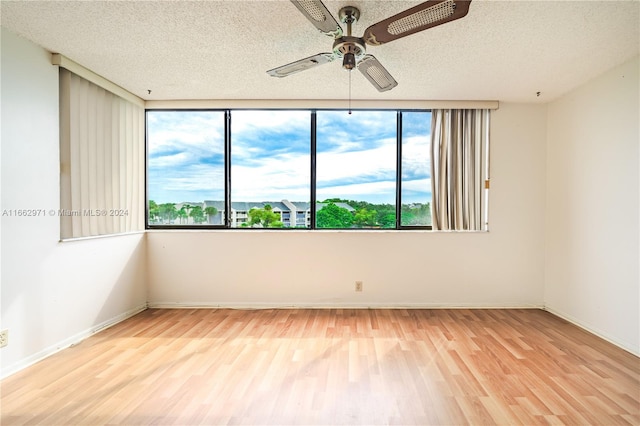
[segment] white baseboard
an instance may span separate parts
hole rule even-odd
[[[43,349],[36,353],[14,364],[6,367],[3,365],[0,374],[0,379],[3,379],[40,361],[85,339],[98,332],[108,328],[121,322],[147,309],[147,304],[145,303],[107,320],[48,347]]]
[[[218,308],[239,309],[543,309],[544,305],[528,304],[471,304],[449,303],[376,303],[364,302],[360,303],[346,302],[328,302],[310,303],[306,302],[296,303],[261,303],[233,302],[215,303],[189,302],[149,302],[148,307],[154,309],[214,309]]]
[[[635,347],[627,342],[624,342],[609,336],[600,330],[572,316],[563,312],[547,306],[542,309],[560,318],[565,320],[582,329],[614,345],[636,356],[640,357],[640,348]]]

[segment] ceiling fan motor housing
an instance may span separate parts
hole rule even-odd
[[[351,69],[355,67],[357,61],[366,53],[366,49],[364,39],[351,36],[344,36],[337,39],[336,40],[333,45],[333,52],[339,57],[343,57],[343,67],[347,69]]]

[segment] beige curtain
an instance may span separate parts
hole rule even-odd
[[[450,109],[432,110],[431,137],[432,160],[431,165],[432,191],[432,221],[434,230],[487,230],[486,210],[488,179],[488,152],[490,111],[486,109],[472,109],[466,110]]]
[[[61,221],[61,239],[124,233],[144,229],[144,109],[131,103],[65,69],[60,68],[60,114],[61,208],[59,213]]]

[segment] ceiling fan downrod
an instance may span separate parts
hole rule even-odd
[[[333,52],[337,55],[343,57],[343,68],[350,70],[356,67],[357,61],[365,54],[366,50],[364,39],[352,36],[352,25],[357,22],[360,16],[360,12],[357,8],[350,6],[346,6],[339,10],[339,17],[342,23],[346,24],[347,28],[347,35],[337,38],[333,45]]]

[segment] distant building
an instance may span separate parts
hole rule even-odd
[[[267,205],[272,206],[272,211],[278,215],[284,227],[289,227],[309,228],[311,225],[311,211],[309,202],[292,202],[288,200],[283,200],[279,201],[247,202],[231,202],[230,223],[232,228],[242,227],[243,223],[247,223],[249,220],[248,212],[253,208],[263,209]],[[224,201],[207,200],[201,203],[179,203],[175,206],[179,209],[184,205],[188,205],[192,206],[199,205],[206,211],[207,207],[214,207],[218,212],[214,215],[205,215],[207,221],[202,225],[222,225],[224,220],[225,210],[225,205]],[[339,202],[334,204],[351,212],[356,210],[346,203]],[[325,207],[328,203],[323,203],[317,202],[317,212]],[[185,224],[193,225],[193,219],[189,218]]]

